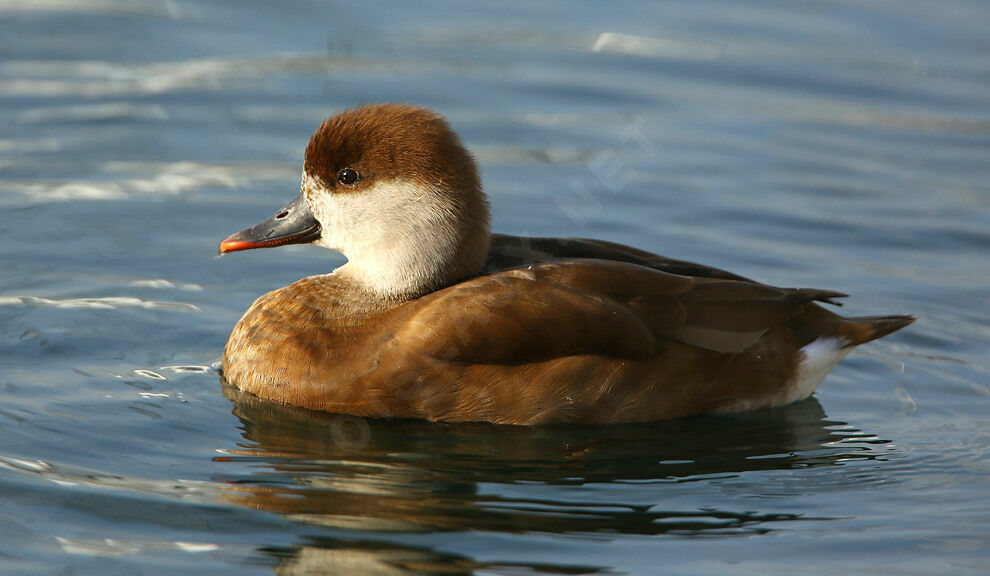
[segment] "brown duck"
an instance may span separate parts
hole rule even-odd
[[[300,195],[268,220],[223,240],[220,253],[297,243],[313,243],[342,253],[349,261],[331,273],[307,277],[258,298],[236,325],[223,352],[223,373],[229,384],[260,397],[310,409],[363,416],[518,424],[638,422],[705,413],[743,411],[791,403],[809,397],[836,363],[855,347],[913,323],[914,316],[842,318],[819,305],[845,295],[827,290],[776,288],[719,269],[671,259],[613,243],[580,239],[523,238],[489,233],[489,208],[472,158],[444,120],[427,109],[381,103],[345,111],[322,122],[307,146]]]

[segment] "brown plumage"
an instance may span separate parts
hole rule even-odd
[[[308,144],[301,196],[270,220],[224,240],[220,252],[295,242],[312,242],[343,252],[350,262],[332,273],[310,277],[260,297],[236,326],[224,351],[223,370],[228,382],[257,396],[312,409],[365,416],[529,424],[564,422],[606,423],[656,420],[698,413],[736,411],[789,403],[809,396],[830,368],[853,347],[888,334],[914,321],[910,316],[843,318],[818,305],[845,295],[829,290],[771,288],[725,271],[596,240],[529,238],[488,234],[488,210],[472,160],[444,121],[429,111],[407,106],[377,105],[346,112],[325,121]]]

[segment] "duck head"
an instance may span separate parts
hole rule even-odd
[[[298,243],[312,243],[342,253],[349,261],[334,272],[385,300],[408,300],[482,272],[489,245],[489,211],[474,161],[445,121],[429,110],[406,105],[378,104],[348,110],[326,119],[316,131],[307,145],[300,194],[268,220],[226,238],[219,246],[220,253]]]

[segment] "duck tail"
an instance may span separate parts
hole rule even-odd
[[[867,316],[847,318],[840,324],[839,331],[844,340],[848,342],[847,346],[856,346],[885,336],[909,325],[916,321],[916,317],[912,315],[892,315],[888,316]]]

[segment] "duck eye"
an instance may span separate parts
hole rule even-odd
[[[337,181],[341,184],[351,186],[357,183],[361,177],[358,172],[350,168],[342,168],[337,174]]]

